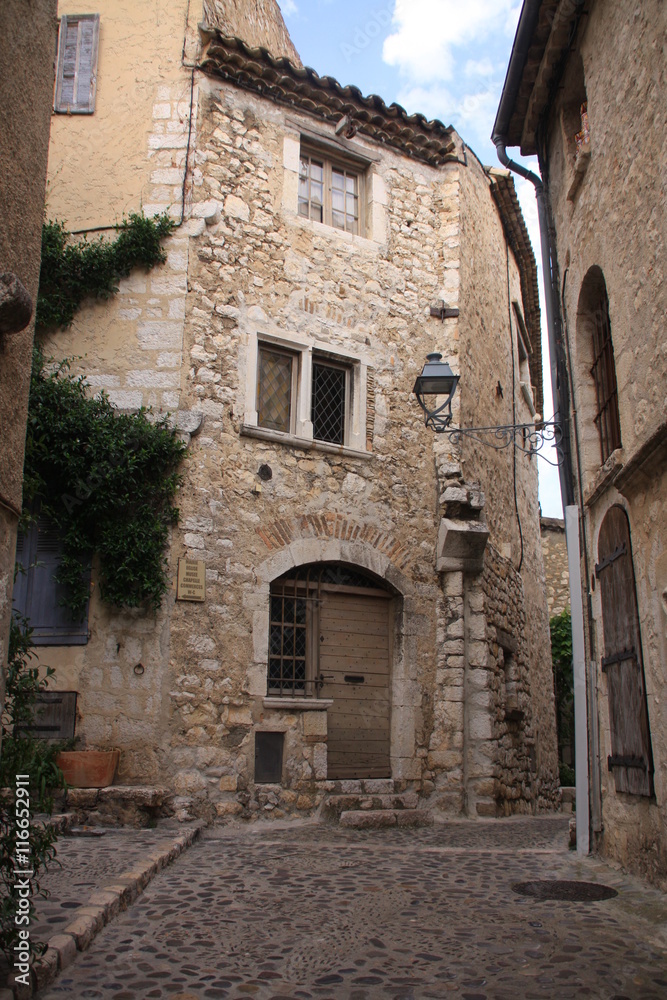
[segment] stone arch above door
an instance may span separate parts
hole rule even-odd
[[[256,587],[253,594],[246,599],[246,606],[252,612],[253,632],[253,661],[248,671],[247,692],[256,697],[265,697],[267,693],[270,588],[272,583],[291,569],[313,563],[343,563],[369,572],[383,581],[398,603],[395,621],[395,641],[392,653],[391,724],[391,771],[394,778],[414,778],[419,776],[419,762],[416,757],[415,736],[415,719],[422,703],[422,691],[417,679],[417,639],[410,626],[411,617],[417,613],[425,597],[418,595],[406,571],[409,551],[397,543],[390,535],[338,516],[288,519],[260,530],[262,537],[268,539],[270,554],[255,567]],[[434,585],[434,600],[439,589]]]

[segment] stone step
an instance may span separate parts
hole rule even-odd
[[[346,810],[340,816],[340,825],[347,828],[364,829],[375,829],[391,827],[415,827],[432,825],[433,819],[429,811],[416,809]]]
[[[152,786],[131,786],[115,785],[102,788],[67,788],[65,809],[73,814],[76,824],[94,826],[98,825],[115,827],[128,826],[136,828],[152,826],[157,819],[171,813],[170,802],[172,795],[167,788]]]
[[[361,794],[330,794],[324,799],[323,812],[327,818],[338,818],[343,812],[356,811],[401,810],[415,809],[418,804],[418,796],[416,792],[411,791],[398,794],[381,794],[375,795]]]
[[[393,778],[373,779],[341,779],[335,781],[335,794],[390,794],[397,791],[397,783]],[[405,787],[405,783],[402,783],[402,787]]]

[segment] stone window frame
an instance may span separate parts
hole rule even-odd
[[[312,210],[310,191],[307,203],[309,212],[304,215],[301,210],[302,197],[300,187],[297,202],[297,210],[300,218],[310,221],[319,221],[328,227],[357,236],[365,237],[367,229],[365,190],[366,192],[368,164],[337,152],[333,152],[323,145],[307,140],[302,136],[300,147],[300,161],[299,182],[303,176],[301,169],[304,158],[310,164],[320,161],[323,171],[323,183],[322,220],[313,220],[310,214]],[[356,216],[357,232],[348,228],[346,209],[342,213],[346,219],[344,227],[336,226],[333,221],[334,208],[332,198],[334,170],[340,172],[346,177],[355,177]]]
[[[536,414],[534,390],[531,384],[530,365],[530,358],[533,350],[520,302],[516,299],[512,299],[512,304],[516,325],[516,343],[518,359],[519,383],[522,395],[533,418]]]
[[[367,399],[369,363],[364,355],[326,344],[302,335],[257,329],[248,334],[244,419],[240,432],[244,435],[277,442],[294,447],[371,459],[373,453],[367,450]],[[289,353],[295,357],[295,372],[290,433],[260,426],[257,394],[259,353],[261,345]],[[312,381],[313,362],[319,360],[343,367],[349,373],[346,405],[345,436],[343,444],[334,444],[314,439],[311,415]]]
[[[285,116],[286,131],[283,142],[283,185],[282,208],[288,221],[298,226],[310,229],[322,236],[339,241],[351,241],[375,252],[378,247],[386,244],[388,237],[388,196],[386,184],[378,168],[383,158],[370,147],[335,136],[333,126],[329,132],[311,122],[307,123]],[[334,164],[353,169],[358,172],[363,191],[360,195],[360,231],[358,235],[337,228],[327,223],[309,219],[299,215],[298,202],[300,162],[302,148],[310,154],[314,153]]]

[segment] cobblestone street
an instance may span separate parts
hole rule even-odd
[[[594,859],[581,860],[567,850],[567,817],[467,823],[462,821],[420,830],[357,831],[325,826],[214,828],[152,881],[135,903],[110,924],[41,997],[46,1000],[70,997],[92,1000],[236,998],[347,998],[358,1000],[460,997],[467,1000],[582,997],[659,1000],[667,995],[667,903],[664,895]],[[617,889],[616,897],[594,902],[540,900],[516,894],[512,887],[517,882],[544,879],[585,880]]]

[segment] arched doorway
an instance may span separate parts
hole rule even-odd
[[[315,697],[328,701],[328,779],[382,778],[391,776],[390,753],[390,683],[393,622],[393,597],[382,581],[362,569],[342,564],[319,563],[302,566],[289,571],[271,584],[270,603],[268,693],[272,695]]]
[[[598,544],[598,561],[595,571],[600,583],[604,639],[604,653],[600,666],[607,677],[611,746],[607,767],[614,774],[616,791],[648,796],[653,793],[653,769],[638,612],[629,524],[625,509],[614,505],[606,514],[600,529]]]

